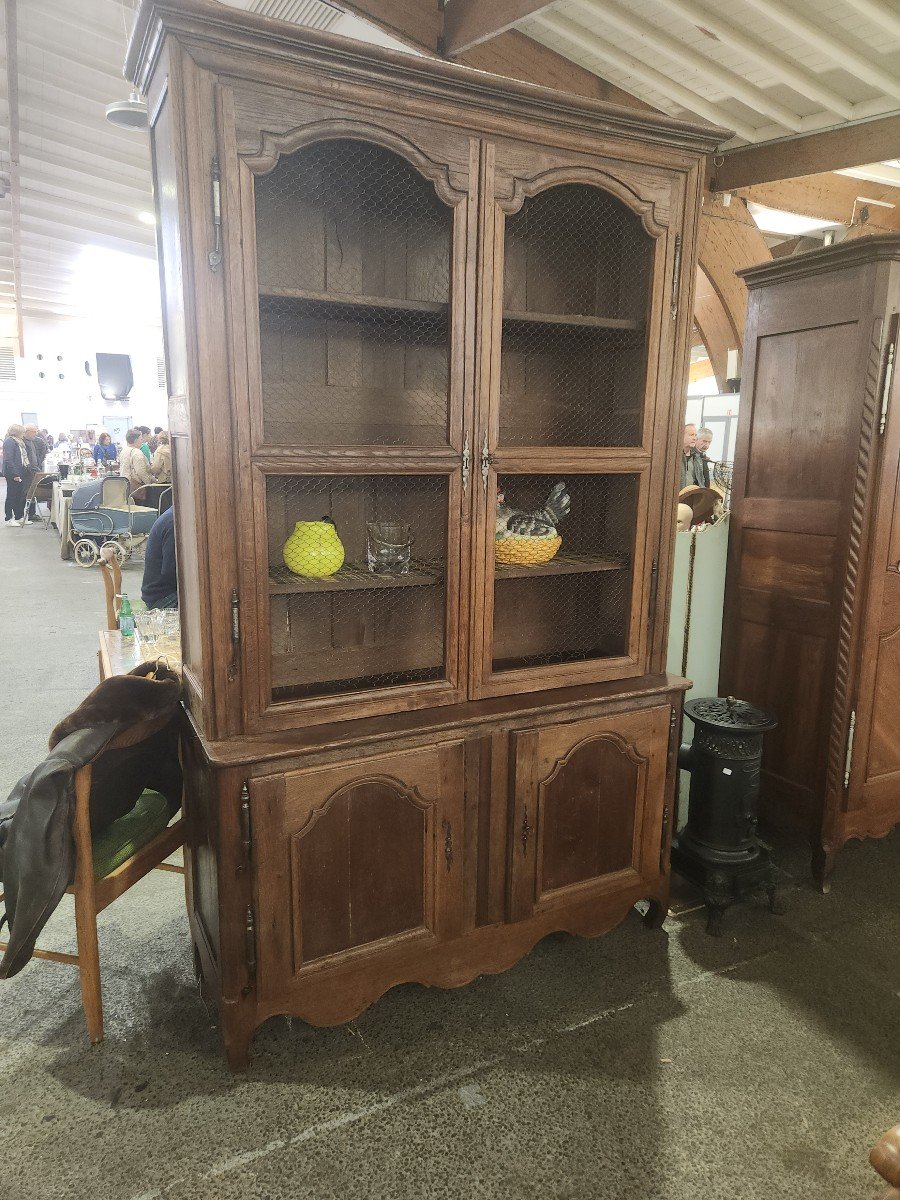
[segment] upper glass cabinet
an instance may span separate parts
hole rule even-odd
[[[452,210],[438,198],[433,185],[397,154],[374,144],[342,139],[319,142],[286,156],[255,184],[256,232],[262,384],[262,439],[266,444],[305,447],[446,447],[449,442]]]
[[[505,235],[498,447],[634,447],[642,444],[650,293],[654,241],[642,227],[641,218],[615,197],[595,186],[575,183],[552,187],[525,200],[520,210],[506,219]]]

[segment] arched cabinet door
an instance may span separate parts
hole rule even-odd
[[[485,262],[489,262],[493,288],[483,299],[478,429],[481,456],[479,540],[475,552],[476,576],[483,581],[481,620],[471,640],[474,693],[483,696],[640,675],[652,668],[663,497],[673,513],[674,460],[669,452],[674,414],[672,381],[678,292],[678,264],[683,198],[675,173],[608,163],[588,155],[541,152],[530,175],[528,151],[503,145],[484,151],[482,217]]]
[[[515,784],[511,836],[511,918],[524,919],[554,906],[568,906],[658,881],[661,875],[661,852],[666,834],[663,818],[666,790],[665,785],[671,706],[665,705],[623,714],[514,733]]]
[[[466,697],[461,658],[462,544],[468,557],[468,477],[463,470],[464,438],[471,435],[471,317],[467,304],[476,182],[469,137],[437,135],[428,127],[395,114],[330,110],[327,99],[270,97],[272,108],[254,91],[235,102],[238,155],[228,160],[230,192],[240,194],[243,240],[229,247],[243,293],[247,397],[239,415],[245,456],[240,479],[248,522],[242,593],[248,719],[254,731],[451,703]]]
[[[254,878],[257,892],[257,977],[260,1002],[274,1005],[311,976],[368,959],[391,960],[417,944],[422,947],[459,932],[463,862],[463,750],[460,742],[433,749],[415,750],[358,761],[348,766],[312,768],[250,783]]]

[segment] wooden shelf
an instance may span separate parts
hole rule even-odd
[[[292,300],[316,308],[337,308],[347,310],[369,309],[412,315],[448,316],[449,312],[449,303],[377,296],[334,293],[320,293],[294,288],[261,286],[259,290],[260,300]]]
[[[495,577],[497,581],[514,578],[524,578],[534,576],[551,576],[624,570],[626,564],[623,560],[606,557],[559,553],[547,563],[535,565],[507,564],[495,563]]]
[[[269,568],[269,595],[303,594],[430,586],[439,582],[443,578],[440,571],[425,564],[413,562],[407,575],[377,575],[370,572],[366,567],[349,564],[344,566],[334,575],[322,578],[314,578],[295,575],[286,567]]]
[[[574,314],[561,314],[524,311],[508,311],[503,312],[503,322],[529,323],[579,328],[588,328],[635,331],[642,329],[642,323],[632,319],[612,318]]]

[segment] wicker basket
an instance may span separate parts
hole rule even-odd
[[[507,565],[539,565],[549,562],[557,553],[562,543],[561,535],[539,537],[522,535],[513,535],[495,539],[495,554],[496,562]]]

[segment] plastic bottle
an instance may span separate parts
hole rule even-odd
[[[119,630],[122,638],[133,638],[135,629],[133,611],[127,595],[123,593],[121,598],[122,602],[119,611]]]

